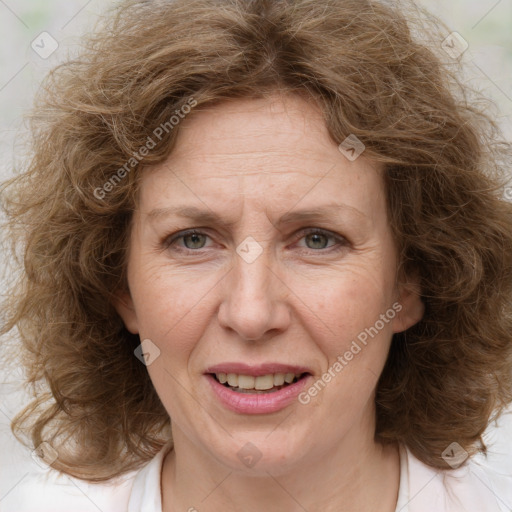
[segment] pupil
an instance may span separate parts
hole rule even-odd
[[[188,240],[186,239],[192,240],[192,246],[194,247],[190,247],[190,244],[185,243],[186,247],[190,249],[196,248],[194,249],[201,248],[204,244],[205,243],[201,244],[201,239],[202,235],[195,233],[187,235],[184,239],[184,240]]]
[[[314,247],[310,247],[313,248],[319,249],[327,247],[321,241],[326,242],[326,236],[318,233],[314,234],[308,235],[313,243]]]

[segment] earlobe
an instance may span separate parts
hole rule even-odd
[[[130,333],[135,334],[139,334],[138,324],[137,319],[135,308],[129,291],[122,292],[116,293],[116,297],[114,302],[114,306],[116,310],[121,317],[124,323],[126,328]]]
[[[393,332],[396,333],[403,332],[417,323],[423,318],[425,307],[421,297],[421,293],[418,279],[413,282],[408,282],[407,284],[401,285],[398,302],[402,307],[393,320]]]

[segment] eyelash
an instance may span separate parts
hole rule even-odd
[[[318,228],[305,228],[300,231],[301,236],[297,238],[297,242],[309,235],[319,234],[335,241],[337,243],[329,247],[321,249],[314,249],[302,248],[315,253],[327,253],[339,251],[349,245],[349,243],[345,238],[340,235],[337,235],[329,231]],[[194,234],[205,236],[210,238],[208,234],[196,229],[184,231],[167,237],[162,241],[163,248],[167,250],[172,248],[173,244],[179,240]],[[189,253],[198,253],[205,248],[195,249],[189,249],[185,247],[180,247],[176,250],[180,252]]]

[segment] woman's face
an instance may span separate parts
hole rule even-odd
[[[130,295],[123,295],[117,306],[129,331],[139,334],[151,356],[147,371],[171,419],[176,446],[187,446],[203,459],[219,462],[234,470],[279,472],[345,447],[364,449],[373,439],[375,423],[374,392],[389,350],[392,333],[406,329],[421,317],[423,306],[413,286],[396,287],[396,254],[386,210],[386,198],[381,169],[361,155],[351,162],[330,139],[319,110],[311,103],[294,96],[276,96],[269,100],[237,100],[194,113],[182,122],[176,147],[168,162],[143,171],[139,207],[133,218],[128,274]],[[287,373],[301,378],[290,386],[282,383]]]

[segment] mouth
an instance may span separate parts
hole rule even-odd
[[[208,374],[219,383],[232,391],[243,394],[267,394],[274,393],[291,385],[296,383],[310,375],[308,372],[294,373],[272,373],[257,376],[232,373],[217,372]]]
[[[213,400],[225,408],[238,414],[269,414],[278,412],[297,403],[298,396],[301,392],[313,379],[313,375],[309,367],[273,362],[251,365],[240,362],[225,362],[206,369],[204,374],[211,390]]]

